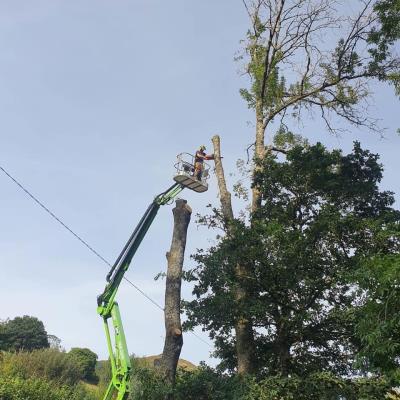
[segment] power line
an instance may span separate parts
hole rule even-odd
[[[27,189],[3,167],[0,164],[0,170],[10,179],[22,190],[37,204],[44,210],[65,229],[73,235],[77,239],[91,252],[108,266],[112,268],[112,264],[100,254],[80,236],[76,233],[67,225],[43,203]],[[143,296],[151,302],[151,303],[162,311],[165,309],[153,299],[149,296],[141,289],[126,277],[122,278],[127,282]],[[212,347],[209,343],[193,332],[188,331],[196,337],[201,341],[210,347]]]
[[[97,252],[84,240],[70,228],[46,206],[30,192],[18,181],[8,172],[0,165],[0,169],[18,186],[34,201],[43,209],[53,218],[67,230],[94,254],[105,263],[110,266],[112,265]]]

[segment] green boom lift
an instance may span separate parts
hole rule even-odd
[[[178,161],[175,165],[177,172],[174,177],[175,183],[168,189],[157,196],[150,205],[136,227],[111,269],[107,275],[107,284],[102,294],[97,297],[97,312],[102,317],[105,331],[112,373],[112,378],[104,396],[103,400],[109,400],[113,399],[114,394],[117,393],[116,400],[126,400],[129,393],[129,385],[131,370],[131,365],[120,313],[118,304],[115,299],[119,286],[136,252],[154,219],[161,205],[165,205],[169,203],[186,187],[197,192],[203,192],[207,190],[208,166],[205,165],[203,177],[200,181],[193,177],[193,157],[186,153],[178,154]],[[114,331],[114,344],[111,337],[108,320],[111,318]],[[188,156],[192,158],[188,160]]]

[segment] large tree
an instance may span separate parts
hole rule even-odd
[[[35,317],[25,315],[22,317],[17,317],[11,320],[8,320],[0,324],[0,350],[11,351],[17,351],[21,350],[28,351],[45,348],[49,347],[48,335],[44,327],[43,322]]]
[[[250,109],[254,111],[255,131],[250,148],[254,148],[254,163],[250,175],[254,177],[264,158],[272,148],[271,139],[277,130],[287,134],[290,119],[301,122],[307,112],[307,117],[321,116],[329,132],[338,132],[344,125],[336,123],[341,120],[351,125],[377,130],[376,122],[366,110],[370,94],[369,83],[374,80],[394,82],[398,89],[399,75],[399,59],[392,50],[399,36],[399,10],[397,0],[362,0],[351,2],[353,9],[349,10],[348,3],[328,0],[242,0],[251,24],[237,59],[242,65],[244,75],[248,77],[248,87],[241,90],[241,94]],[[231,287],[235,307],[243,312],[235,317],[235,341],[238,373],[250,373],[254,365],[254,346],[255,334],[252,313],[241,306],[251,295],[248,282],[257,278],[251,275],[253,266],[232,259],[236,284]],[[216,167],[221,203],[222,226],[227,235],[232,237],[235,220],[229,189],[226,184],[220,156],[219,139],[215,137],[214,144]],[[252,185],[251,208],[251,224],[257,224],[256,217],[261,206],[261,194],[258,185]]]
[[[243,53],[238,58],[244,60],[244,69],[250,80],[249,88],[240,90],[249,107],[255,111],[255,157],[263,159],[265,152],[266,134],[272,139],[273,122],[279,121],[286,126],[289,116],[299,120],[305,111],[319,110],[320,116],[325,122],[328,130],[335,133],[338,128],[331,118],[338,117],[354,125],[376,129],[375,121],[365,112],[366,101],[371,94],[368,85],[372,79],[393,79],[399,71],[400,60],[391,49],[398,36],[399,14],[394,1],[380,1],[364,0],[352,2],[353,13],[346,3],[328,0],[243,0],[251,22],[251,26],[244,42]],[[253,191],[252,207],[254,211],[259,204],[260,198],[255,187]]]
[[[360,351],[359,356],[360,366],[368,370],[386,374],[394,378],[398,382],[400,370],[400,254],[380,254],[375,257],[364,260],[364,267],[358,271],[357,276],[360,294],[364,300],[356,315],[356,330],[360,343]],[[388,241],[399,238],[388,229],[384,236]]]
[[[243,315],[250,315],[254,332],[254,364],[256,372],[263,375],[303,375],[322,370],[343,374],[354,372],[354,361],[359,345],[354,328],[357,304],[361,305],[365,292],[358,295],[355,276],[366,261],[380,254],[397,254],[399,250],[399,233],[400,213],[392,208],[394,200],[391,192],[379,191],[379,183],[382,177],[382,167],[378,162],[378,156],[362,149],[356,142],[352,153],[344,156],[340,150],[329,151],[319,143],[313,146],[297,145],[278,157],[269,152],[260,163],[253,182],[260,196],[260,204],[253,216],[252,225],[236,219],[230,224],[230,234],[220,237],[215,246],[194,256],[199,265],[192,272],[195,283],[194,292],[196,299],[186,304],[190,325],[203,325],[215,340],[218,355],[222,360],[222,367],[234,370],[237,366],[235,323]],[[216,208],[213,214],[203,221],[224,227],[224,217]],[[244,265],[251,274],[238,283],[236,265]],[[236,293],[238,285],[244,285],[247,296],[237,301]]]

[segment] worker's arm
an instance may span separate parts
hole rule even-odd
[[[199,151],[197,152],[196,153],[195,158],[203,160],[206,160],[207,159],[207,155],[204,154]]]

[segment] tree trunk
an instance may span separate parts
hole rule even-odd
[[[222,212],[229,231],[229,224],[233,221],[234,217],[232,205],[231,200],[231,193],[227,189],[224,171],[222,164],[220,146],[220,137],[216,134],[212,139],[214,150],[214,154],[215,170],[218,183]]]
[[[181,294],[181,281],[188,226],[190,221],[192,210],[185,200],[176,200],[176,206],[173,210],[174,220],[174,227],[172,241],[170,250],[166,255],[168,265],[166,283],[164,317],[165,315],[165,340],[164,347],[159,367],[168,382],[173,385],[175,381],[176,370],[183,342],[181,322],[180,318]]]
[[[291,346],[289,339],[288,324],[284,321],[289,319],[289,313],[285,313],[279,317],[276,322],[276,346],[277,360],[276,373],[286,377],[289,375],[289,372],[291,360],[290,350]]]
[[[264,118],[262,114],[261,107],[259,104],[256,108],[256,131],[255,152],[254,157],[255,155],[255,161],[260,161],[264,159],[265,153],[265,135]],[[259,209],[261,205],[261,195],[257,188],[252,188],[252,204],[251,208],[252,214]],[[256,173],[259,168],[256,164],[253,174]]]
[[[254,367],[253,357],[254,351],[254,336],[252,322],[250,318],[243,313],[239,313],[235,321],[236,351],[238,363],[237,367],[238,373],[242,375],[251,373]],[[232,224],[234,217],[230,193],[227,189],[225,177],[221,159],[220,142],[219,136],[215,135],[212,139],[214,151],[215,168],[219,189],[222,213],[224,217],[228,235],[233,235],[232,228]],[[238,285],[234,286],[233,291],[236,307],[240,308],[246,301],[249,296],[245,284],[245,280],[250,276],[251,272],[248,267],[238,264],[235,267],[235,274]]]

